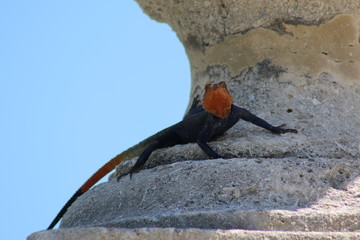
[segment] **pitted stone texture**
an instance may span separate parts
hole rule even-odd
[[[262,84],[275,77],[285,84],[289,84],[309,89],[314,81],[328,78],[332,82],[347,88],[351,87],[360,90],[360,68],[359,15],[344,15],[339,15],[328,21],[316,26],[296,25],[281,23],[287,34],[278,34],[275,30],[262,28],[253,29],[243,34],[237,34],[225,37],[221,43],[205,47],[202,52],[187,47],[187,52],[191,65],[192,78],[191,101],[189,106],[196,105],[201,101],[205,84],[211,82],[224,81],[228,82],[239,81],[238,76],[254,69],[259,69],[258,66],[267,61],[271,62],[272,68],[268,69],[264,68],[262,74],[254,73],[253,86]],[[275,96],[271,96],[269,102],[281,103]],[[219,67],[226,69],[222,74]],[[234,89],[241,94],[242,89]],[[257,95],[253,89],[253,97]],[[272,70],[276,70],[274,75]],[[267,75],[266,70],[270,71]],[[262,78],[256,76],[262,75]]]
[[[181,41],[186,45],[194,47],[212,45],[221,41],[226,36],[248,31],[250,29],[262,27],[272,28],[281,33],[284,31],[279,23],[286,22],[294,24],[318,25],[330,19],[339,14],[348,13],[358,14],[360,10],[360,4],[358,0],[319,0],[297,1],[291,0],[287,1],[281,0],[221,0],[188,1],[170,0],[137,0],[144,12],[157,21],[168,23],[178,35]]]
[[[288,232],[275,231],[271,232],[267,231],[255,231],[233,230],[212,230],[190,229],[162,228],[121,229],[110,228],[77,228],[73,229],[60,229],[35,233],[28,237],[27,240],[100,240],[98,239],[107,240],[166,240],[170,239],[177,240],[186,240],[190,239],[205,240],[213,239],[214,240],[258,240],[262,239],[281,240],[320,240],[339,239],[354,240],[360,238],[360,233],[350,232]]]
[[[129,176],[121,177],[120,182],[112,181],[101,184],[83,195],[70,207],[61,224],[61,228],[76,227],[100,226],[113,227],[144,227],[217,228],[232,229],[230,228],[270,230],[315,231],[349,231],[360,230],[360,201],[358,200],[360,192],[359,178],[360,172],[360,161],[348,159],[323,159],[319,158],[309,159],[286,158],[284,159],[241,159],[194,161],[179,162],[146,170],[134,175],[130,181]]]

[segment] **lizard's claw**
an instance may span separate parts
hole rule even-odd
[[[117,177],[117,181],[118,183],[123,176],[121,175]]]
[[[279,133],[281,134],[286,133],[293,133],[297,134],[299,132],[295,129],[285,129],[281,127],[285,125],[284,124],[280,126],[279,125],[280,131]]]
[[[295,129],[283,129],[282,133],[288,133],[288,132],[297,134],[299,132]]]
[[[280,134],[289,133],[293,133],[297,134],[299,132],[295,129],[286,129],[282,127],[286,126],[286,124],[282,124],[282,125],[275,127],[277,128],[275,132],[275,133]]]
[[[133,174],[139,171],[141,169],[135,164],[130,170],[128,173],[131,180]]]

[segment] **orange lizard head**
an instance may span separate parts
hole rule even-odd
[[[205,87],[205,92],[203,100],[203,106],[205,110],[214,115],[222,119],[225,119],[230,114],[231,110],[231,106],[234,102],[232,97],[227,89],[227,86],[225,82],[219,82],[221,83],[213,84],[207,84]]]

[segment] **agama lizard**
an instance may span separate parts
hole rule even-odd
[[[140,155],[135,164],[130,171],[130,175],[139,170],[145,163],[154,150],[181,144],[196,142],[203,151],[211,158],[222,158],[219,154],[210,147],[207,143],[222,134],[236,124],[240,118],[277,134],[288,133],[286,132],[297,133],[296,129],[286,129],[274,126],[254,115],[244,108],[238,107],[233,104],[233,100],[224,81],[217,84],[210,84],[206,85],[202,106],[198,107],[192,114],[178,123],[163,130],[146,139],[118,155],[104,165],[88,179],[68,201],[48,227],[48,229],[52,229],[63,216],[72,203],[81,195],[87,191],[93,186],[102,178],[122,162]]]

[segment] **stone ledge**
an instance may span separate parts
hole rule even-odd
[[[60,229],[48,231],[44,231],[31,234],[26,240],[96,240],[100,239],[105,240],[163,240],[168,239],[181,240],[190,239],[205,240],[212,239],[233,240],[237,239],[256,240],[260,239],[295,240],[311,240],[348,239],[360,239],[360,232],[299,232],[277,231],[259,231],[237,230],[213,230],[191,229],[163,228],[146,228],[128,229],[106,228],[72,228],[68,229]]]
[[[263,159],[259,158],[249,159],[218,159],[214,160],[178,162],[144,170],[134,175],[132,179],[127,176],[121,178],[119,182],[113,180],[100,184],[83,195],[72,205],[64,216],[61,227],[65,228],[76,227],[92,227],[96,226],[133,228],[144,227],[174,227],[187,228],[192,227],[208,229],[234,229],[309,231],[354,231],[360,229],[359,194],[360,168],[358,159],[303,159],[295,158],[273,159]]]

